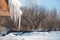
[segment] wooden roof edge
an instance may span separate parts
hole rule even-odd
[[[10,14],[8,13],[6,14],[0,14],[0,16],[10,16]]]

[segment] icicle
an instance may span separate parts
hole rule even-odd
[[[14,21],[14,24],[17,26],[17,24],[19,24],[19,27],[18,30],[20,30],[21,16],[22,15],[22,12],[20,8],[21,8],[21,4],[19,0],[8,0],[8,3],[9,3],[9,8],[10,8],[10,15],[11,15],[11,20]],[[19,20],[19,21],[18,20]],[[18,22],[19,22],[19,23]]]

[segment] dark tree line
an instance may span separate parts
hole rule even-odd
[[[49,11],[48,12],[45,8],[41,7],[38,11],[36,8],[32,7],[33,8],[22,8],[23,12],[21,25],[21,30],[26,31],[33,30],[37,29],[35,30],[44,31],[55,31],[60,30],[60,20],[56,9],[54,8],[53,10]]]

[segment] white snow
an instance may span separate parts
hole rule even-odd
[[[25,33],[21,35],[16,35],[18,36],[14,35],[14,33],[10,33],[2,38],[1,36],[0,39],[1,40],[60,40],[60,31],[53,31],[49,32],[37,32]]]

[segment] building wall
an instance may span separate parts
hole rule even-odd
[[[9,14],[8,8],[8,4],[7,4],[6,0],[0,0],[0,16],[8,16]]]

